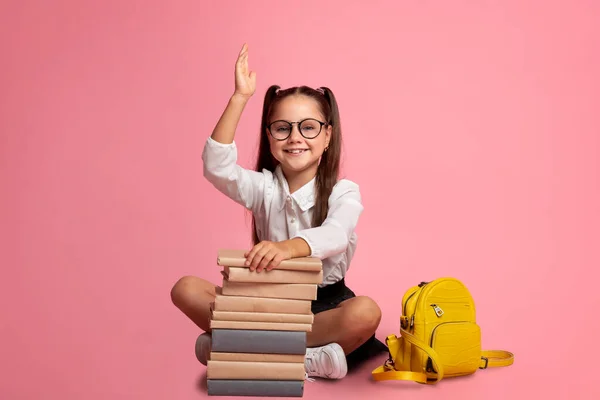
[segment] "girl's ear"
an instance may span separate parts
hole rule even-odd
[[[332,126],[330,125],[328,125],[326,131],[326,139],[325,148],[328,148],[331,138],[332,130]]]

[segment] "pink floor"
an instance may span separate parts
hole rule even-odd
[[[537,365],[533,354],[517,344],[517,361],[513,366],[480,371],[472,376],[444,380],[435,386],[426,386],[411,382],[392,381],[382,382],[371,381],[371,371],[387,358],[383,355],[367,362],[359,369],[346,376],[343,380],[331,381],[319,379],[305,383],[305,399],[325,399],[331,396],[347,399],[396,399],[402,398],[421,399],[490,399],[516,399],[540,396],[539,399],[548,399],[587,398],[585,397],[570,397],[564,386],[560,385],[552,386],[546,374],[553,374],[551,365]],[[172,398],[206,398],[205,367],[193,362],[189,353],[179,359],[181,359],[181,366],[173,368],[181,373],[176,383],[181,386],[174,393],[178,394]],[[391,323],[387,323],[379,329],[388,333],[394,330]],[[191,369],[183,371],[184,364]]]

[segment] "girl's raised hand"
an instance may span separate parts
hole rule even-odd
[[[254,71],[250,71],[248,65],[248,45],[244,44],[239,54],[235,67],[235,94],[249,98],[254,94],[256,86],[256,74]]]

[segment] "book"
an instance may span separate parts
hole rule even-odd
[[[232,321],[264,322],[291,323],[312,324],[314,320],[314,314],[299,314],[277,313],[253,312],[220,311],[212,311],[211,313],[211,317],[213,320]]]
[[[317,284],[287,283],[281,283],[243,282],[239,282],[223,279],[221,292],[225,295],[257,297],[279,298],[286,299],[317,300]]]
[[[207,391],[209,396],[246,396],[269,397],[303,397],[304,387],[304,380],[239,380],[225,379],[221,380],[207,379]]]
[[[236,296],[228,296],[221,294],[217,294],[212,306],[213,310],[218,311],[256,312],[277,313],[302,314],[312,314],[311,301],[307,300],[284,299]]]
[[[240,321],[216,320],[212,319],[210,322],[211,329],[226,329],[249,330],[260,330],[283,331],[297,331],[312,332],[312,324],[290,323],[268,322]]]
[[[281,362],[304,363],[305,359],[305,354],[285,354],[263,353],[246,353],[216,352],[212,351],[210,355],[210,360],[223,361],[235,361],[258,362]]]
[[[306,332],[300,331],[282,331],[258,330],[212,329],[212,335],[211,352],[247,353],[270,354],[291,354],[306,355]]]
[[[299,257],[281,261],[277,269],[286,270],[309,271],[318,271],[322,270],[322,262],[319,258],[313,257]],[[245,264],[246,258],[243,256],[246,250],[232,249],[218,249],[217,264],[221,266],[240,267],[248,268]]]
[[[269,271],[264,270],[260,272],[252,271],[248,268],[224,266],[222,271],[225,279],[234,282],[272,283],[308,284],[318,284],[322,283],[323,277],[323,271],[301,271],[291,270],[273,269]]]
[[[304,363],[253,362],[239,361],[225,361],[207,360],[207,379],[238,379],[261,380],[304,380],[305,376],[305,368]]]

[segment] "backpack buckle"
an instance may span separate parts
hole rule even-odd
[[[489,360],[488,359],[487,357],[482,356],[481,359],[484,360],[485,360],[485,364],[482,368],[480,365],[479,369],[487,369]]]

